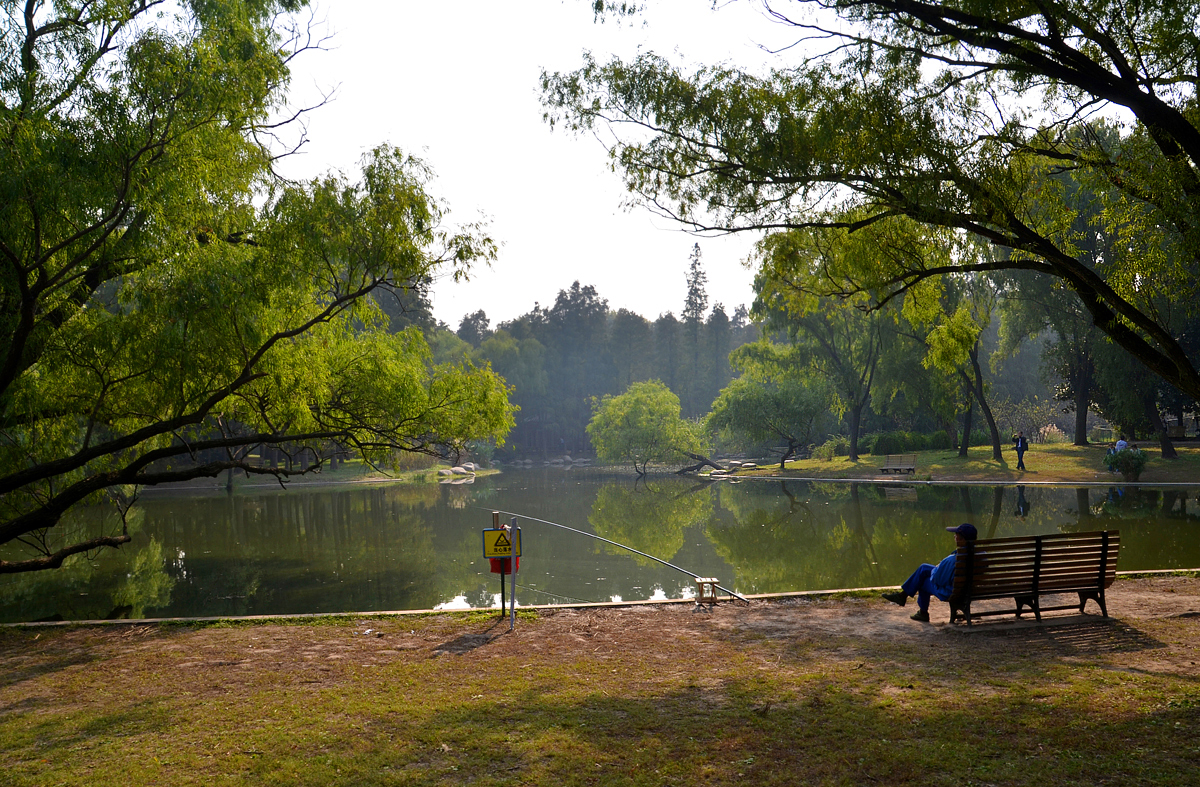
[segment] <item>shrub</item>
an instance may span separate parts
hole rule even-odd
[[[897,431],[893,432],[888,432],[879,434],[874,444],[872,454],[879,456],[884,456],[888,454],[904,453],[907,449],[907,442],[906,433]]]
[[[1069,439],[1065,432],[1056,425],[1051,424],[1042,428],[1039,432],[1039,436],[1040,442],[1048,444],[1056,444],[1069,442]]]
[[[813,450],[813,457],[827,461],[831,461],[834,456],[847,456],[849,453],[849,437],[842,435],[830,435],[827,441]]]
[[[943,450],[950,449],[955,447],[948,432],[944,430],[940,430],[929,437],[929,449],[936,450]]]
[[[1146,454],[1140,450],[1135,448],[1107,453],[1105,457],[1105,463],[1110,472],[1120,472],[1125,481],[1137,481],[1146,464]]]

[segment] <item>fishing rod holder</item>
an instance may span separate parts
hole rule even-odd
[[[718,601],[717,590],[719,581],[717,578],[705,577],[695,577],[695,581],[697,586],[697,591],[695,599],[698,606],[704,604],[715,605]]]

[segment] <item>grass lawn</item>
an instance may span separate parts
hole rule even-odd
[[[1103,463],[1105,448],[1098,446],[1079,447],[1069,444],[1041,444],[1032,446],[1025,456],[1026,471],[1015,470],[1016,454],[1007,446],[999,462],[993,460],[990,446],[972,447],[966,458],[958,457],[957,449],[917,452],[917,469],[914,478],[924,480],[1010,483],[1059,482],[1063,483],[1110,482],[1121,477],[1109,474]],[[1177,446],[1179,459],[1163,460],[1158,445],[1143,443],[1139,445],[1149,460],[1138,483],[1149,485],[1174,482],[1200,483],[1200,446],[1190,445]],[[787,463],[785,476],[831,478],[879,478],[896,477],[880,474],[883,457],[864,456],[854,463],[842,456],[829,461],[811,459]],[[779,470],[776,465],[738,474],[770,474]]]
[[[584,785],[1047,785],[1194,785],[1200,769],[1200,679],[1197,622],[1188,615],[1087,617],[1059,626],[961,628],[913,623],[907,612],[872,597],[724,604],[705,615],[683,605],[523,613],[514,633],[492,615],[472,614],[223,626],[112,626],[100,628],[0,629],[0,781],[7,787],[66,785]],[[1185,608],[1197,599],[1198,579],[1174,578],[1117,582],[1164,582],[1159,595],[1178,592]]]

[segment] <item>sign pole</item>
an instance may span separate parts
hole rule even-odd
[[[518,564],[515,558],[511,562],[513,573],[510,608],[510,631],[514,630],[515,626],[515,614]],[[520,531],[517,525],[517,519],[514,515],[511,520],[510,527],[514,545],[520,544]]]
[[[504,583],[505,570],[504,559],[500,560],[500,591],[501,613],[501,618],[503,618],[505,610],[505,581]],[[500,513],[497,511],[492,511],[492,527],[495,531],[501,528],[500,521]]]
[[[499,511],[492,511],[492,528],[483,530],[482,537],[483,557],[490,561],[492,573],[500,573],[500,603],[502,620],[506,612],[506,599],[505,574],[511,571],[513,575],[510,604],[508,604],[510,617],[510,631],[515,625],[516,589],[517,562],[521,553],[520,546],[520,530],[516,525],[517,520],[514,516],[510,525],[500,525]]]

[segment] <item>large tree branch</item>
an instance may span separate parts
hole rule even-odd
[[[0,574],[19,573],[52,569],[60,567],[65,559],[73,555],[92,551],[105,547],[117,547],[132,540],[130,535],[122,535],[121,536],[99,537],[61,549],[52,554],[21,561],[10,561],[0,560]]]

